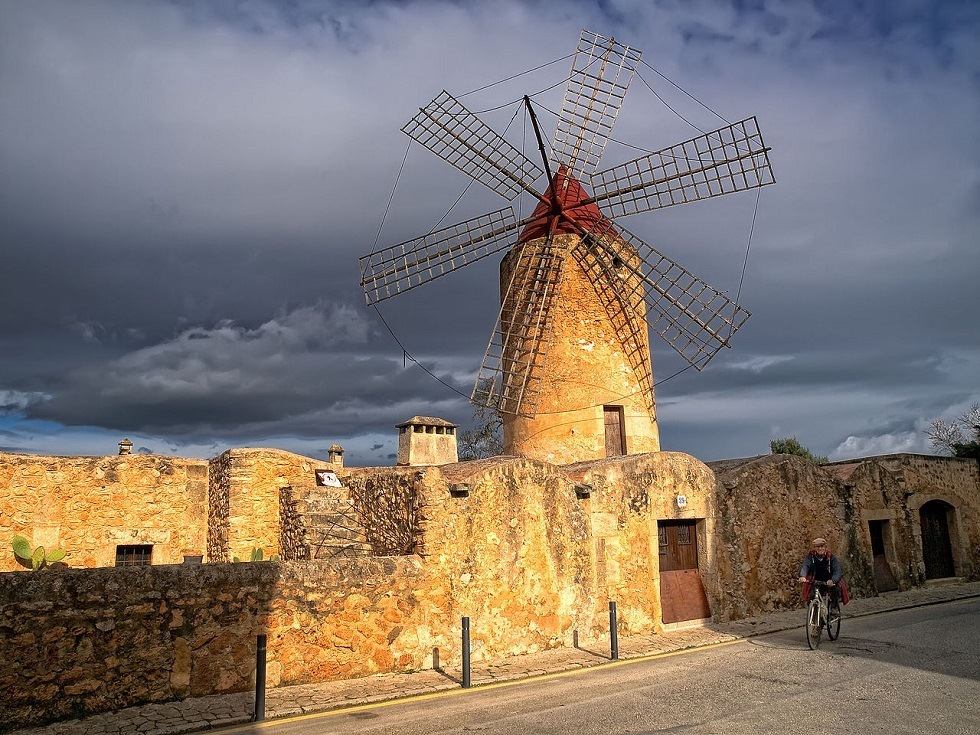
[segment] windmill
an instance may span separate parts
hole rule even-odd
[[[532,215],[519,220],[512,205],[361,257],[361,285],[371,306],[509,248],[501,263],[501,308],[470,401],[496,409],[503,416],[505,452],[565,463],[593,457],[659,450],[648,335],[651,328],[699,372],[751,315],[748,311],[615,222],[617,218],[772,184],[775,180],[756,119],[752,117],[599,172],[597,168],[641,55],[637,50],[584,30],[573,61],[549,158],[531,99],[523,98],[537,138],[543,165],[534,163],[444,90],[402,128],[409,137],[510,202],[527,193],[537,200]]]

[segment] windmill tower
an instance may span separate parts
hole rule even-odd
[[[505,452],[561,464],[612,455],[659,450],[648,332],[652,328],[693,367],[700,371],[750,316],[746,310],[623,228],[614,218],[772,184],[775,178],[754,116],[601,172],[596,170],[640,57],[640,52],[584,30],[572,65],[550,159],[529,97],[523,98],[538,140],[543,166],[533,163],[444,90],[402,129],[405,133],[457,168],[510,201],[527,192],[538,202],[531,216],[518,221],[511,205],[360,258],[362,283],[369,306],[509,248],[501,264],[501,308],[470,400],[496,409],[503,416]],[[535,187],[544,178],[544,191]]]

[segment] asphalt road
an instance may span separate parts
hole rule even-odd
[[[370,735],[485,732],[493,735],[644,733],[840,733],[980,733],[980,600],[973,599],[849,620],[845,616],[839,641],[824,640],[817,652],[807,650],[802,628],[731,644],[666,657],[627,662],[513,684],[436,695],[380,705],[232,728],[222,732],[261,735],[320,735],[328,733]]]

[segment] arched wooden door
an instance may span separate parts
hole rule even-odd
[[[919,510],[923,557],[927,579],[935,579],[955,576],[954,564],[949,527],[949,516],[953,507],[941,500],[933,500],[924,504]]]

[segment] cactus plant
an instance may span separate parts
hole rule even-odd
[[[61,549],[54,549],[47,553],[42,545],[33,550],[28,540],[24,536],[16,535],[12,540],[13,551],[18,560],[25,566],[29,566],[35,571],[60,561],[65,558],[67,552]]]
[[[26,538],[17,534],[12,541],[13,550],[16,557],[26,562],[31,561],[33,552],[30,544]]]
[[[264,561],[265,560],[263,548],[259,547],[254,547],[251,551],[249,561],[254,562]],[[279,555],[271,555],[268,560],[271,561],[279,561]],[[233,562],[238,563],[242,561],[238,556],[233,556]]]

